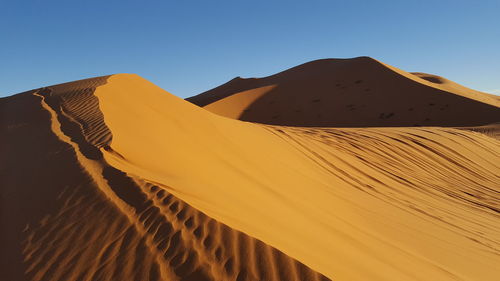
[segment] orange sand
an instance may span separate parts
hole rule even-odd
[[[432,102],[449,104],[449,110],[427,111],[437,123],[453,122],[447,127],[341,128],[312,128],[273,126],[239,121],[219,116],[168,93],[136,75],[120,74],[43,88],[0,100],[3,157],[1,173],[1,273],[8,280],[373,280],[496,280],[500,273],[500,141],[494,137],[496,125],[470,127],[499,121],[499,110],[494,98],[478,92],[451,93],[455,85],[431,87],[441,95]],[[345,123],[368,122],[364,127],[414,122],[410,113],[382,120],[362,115],[359,120]],[[250,107],[279,86],[261,85],[259,89],[242,92],[240,103]],[[456,115],[453,106],[479,111],[463,116]],[[410,81],[430,89],[420,74]],[[237,118],[234,108],[220,106],[232,117]],[[312,119],[294,117],[291,121],[309,123]],[[423,93],[422,109],[432,95]],[[366,103],[368,111],[383,103]],[[415,116],[422,116],[419,105],[415,105]],[[255,100],[251,93],[260,91],[263,95]],[[418,102],[411,91],[407,100]],[[234,95],[217,99],[223,103]],[[340,122],[336,117],[323,122]]]

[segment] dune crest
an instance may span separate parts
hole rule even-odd
[[[13,149],[7,159],[16,164],[3,176],[7,189],[2,189],[2,197],[10,197],[2,205],[12,217],[2,217],[1,224],[6,230],[1,240],[3,250],[1,267],[3,276],[12,280],[178,280],[182,281],[237,280],[326,280],[328,279],[278,250],[260,241],[211,218],[190,206],[163,188],[127,174],[111,166],[104,160],[103,152],[122,158],[124,157],[110,148],[112,133],[103,121],[103,115],[99,109],[99,101],[94,94],[96,87],[105,83],[110,77],[98,77],[44,88],[15,96],[1,105],[10,122],[26,119],[22,126],[2,126]],[[50,144],[43,142],[32,149],[43,151],[42,155],[58,154],[57,160],[42,156],[33,158],[44,165],[44,172],[39,174],[28,168],[33,179],[23,180],[22,162],[13,159],[23,160],[22,146],[15,146],[15,139],[24,134],[32,134],[39,126],[52,133]],[[38,115],[17,113],[19,109],[26,106],[38,107]],[[32,180],[52,189],[38,191]],[[68,175],[60,177],[60,171]]]
[[[358,57],[350,59],[326,59],[309,62],[267,77],[246,79],[236,78],[223,85],[187,99],[189,101],[219,115],[239,120],[276,125],[319,127],[367,127],[422,126],[476,126],[497,122],[500,114],[500,97],[470,89],[441,77],[429,74],[407,72],[368,57]]]
[[[2,163],[2,212],[1,269],[13,280],[330,280],[497,280],[500,260],[500,140],[471,130],[432,127],[406,128],[314,128],[274,126],[239,121],[219,116],[174,96],[136,75],[120,74],[47,87],[0,100],[0,108],[3,114],[1,129],[9,148],[5,153],[8,166]]]

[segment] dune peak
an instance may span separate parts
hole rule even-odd
[[[492,95],[470,89],[436,75],[421,73],[409,73],[381,62],[369,57],[364,56],[347,59],[322,59],[308,62],[270,76],[244,80],[234,80],[215,88],[186,99],[191,102],[212,112],[223,116],[244,121],[275,125],[319,127],[367,127],[422,126],[477,126],[500,121],[500,99]],[[464,115],[463,112],[475,112],[474,119]]]

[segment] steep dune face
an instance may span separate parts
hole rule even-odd
[[[326,280],[327,278],[278,250],[260,241],[209,217],[184,202],[165,189],[136,177],[130,176],[108,164],[104,159],[104,154],[124,157],[110,148],[113,134],[104,122],[98,99],[94,92],[97,86],[105,84],[108,77],[100,77],[39,89],[1,100],[2,120],[2,134],[5,138],[5,159],[2,163],[2,209],[1,266],[2,278],[9,280],[194,280]],[[118,93],[110,92],[111,97]]]
[[[433,127],[405,128],[324,129],[272,126],[242,122],[218,116],[174,96],[135,75],[114,75],[41,89],[0,100],[2,115],[1,129],[7,145],[6,161],[2,161],[2,237],[1,270],[14,280],[410,280],[497,280],[500,260],[500,141],[475,131]]]
[[[408,126],[474,126],[492,123],[500,121],[500,99],[495,96],[470,89],[438,76],[420,73],[412,74],[367,57],[360,57],[351,59],[329,59],[310,62],[268,77],[256,79],[246,79],[236,78],[221,86],[187,99],[189,101],[219,115],[246,121],[268,124],[294,126],[337,127],[363,127]]]

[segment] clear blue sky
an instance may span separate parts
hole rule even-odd
[[[137,73],[170,92],[181,97],[191,96],[221,84],[236,76],[249,77],[265,76],[314,59],[333,57],[341,58],[367,55],[408,71],[419,71],[438,74],[470,87],[485,91],[500,90],[500,0],[490,1],[419,1],[316,1],[312,0],[294,1],[215,0],[195,1],[184,0],[170,1],[99,1],[77,0],[54,1],[0,0],[0,97],[43,86],[85,78],[116,73]]]

